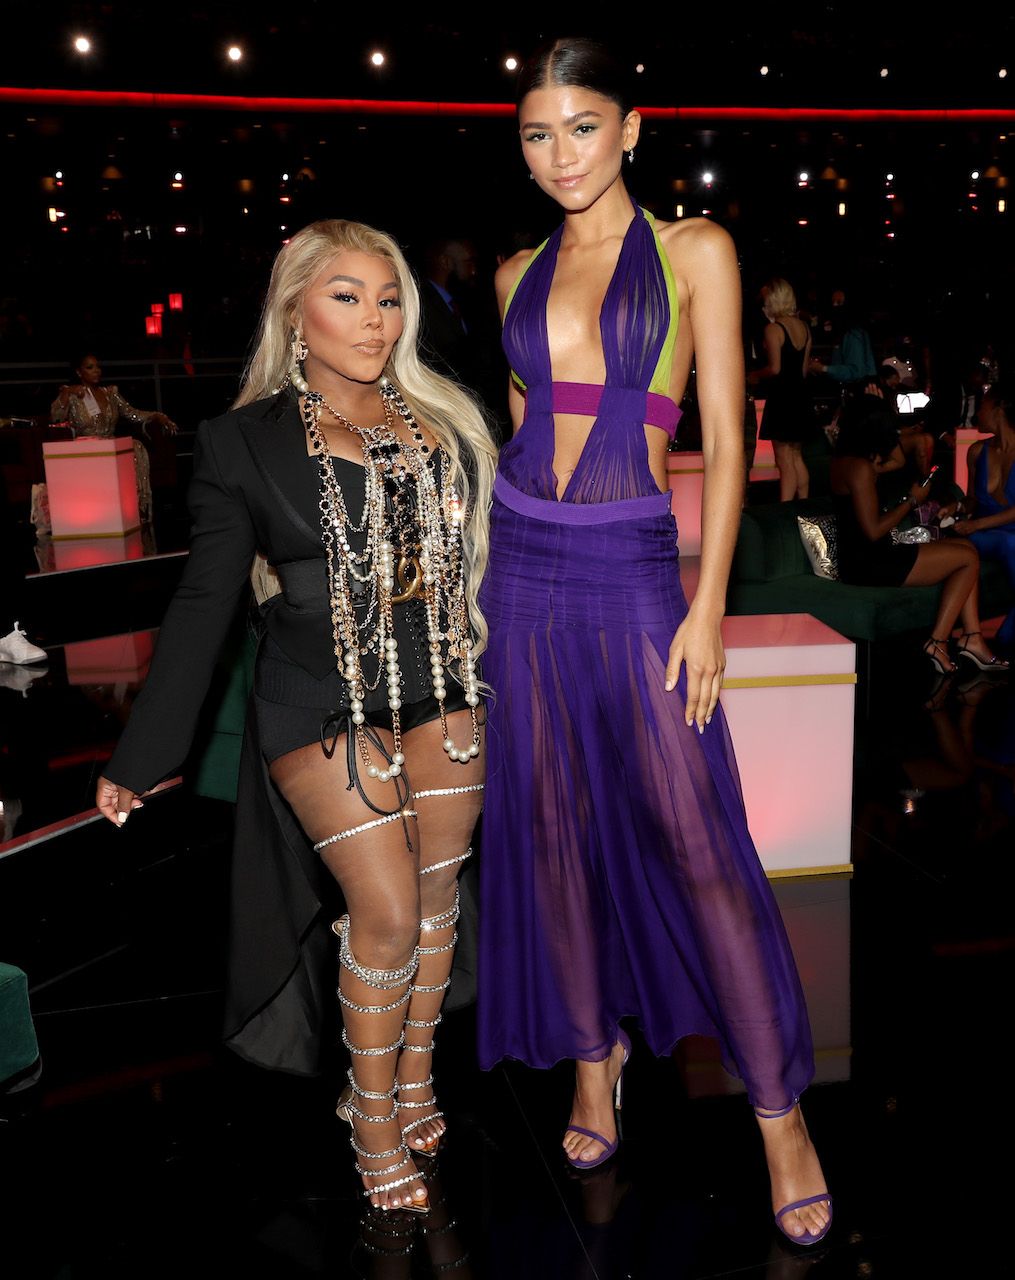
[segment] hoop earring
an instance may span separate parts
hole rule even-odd
[[[632,147],[628,149],[626,153],[627,159],[629,163],[633,163],[635,156],[635,149],[632,145]]]
[[[298,393],[306,394],[310,389],[303,373],[303,365],[309,354],[309,349],[300,332],[296,331],[293,336],[291,346],[292,360],[288,376],[288,380]]]

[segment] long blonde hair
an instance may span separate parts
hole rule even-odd
[[[489,547],[489,516],[496,459],[496,448],[479,406],[463,388],[424,365],[417,354],[421,304],[414,277],[398,245],[390,235],[360,223],[335,219],[312,223],[293,236],[275,258],[254,348],[234,408],[273,394],[284,383],[292,360],[291,343],[305,292],[330,258],[341,252],[359,252],[384,259],[392,267],[398,287],[403,330],[383,371],[396,386],[413,413],[433,434],[451,461],[451,478],[468,514],[462,528],[468,609],[477,640],[477,656],[486,646],[487,626],[478,604],[478,591],[487,563]]]

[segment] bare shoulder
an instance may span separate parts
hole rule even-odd
[[[498,298],[503,301],[535,253],[535,249],[524,249],[507,258],[498,268],[495,274],[495,286]]]
[[[674,269],[681,268],[685,270],[713,266],[726,262],[736,263],[736,251],[732,236],[722,227],[706,218],[688,218],[673,222],[655,222],[661,242]]]

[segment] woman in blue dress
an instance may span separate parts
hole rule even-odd
[[[993,439],[976,443],[969,449],[968,460],[970,483],[966,503],[969,513],[954,525],[955,533],[970,538],[983,558],[1000,560],[1015,593],[1015,445],[1015,391],[1000,382],[987,393],[977,416],[977,425],[992,434]],[[1007,647],[1015,646],[1015,606],[1007,615],[995,638],[997,642]],[[967,656],[983,669],[996,664],[979,660],[967,647],[972,634],[962,635],[959,644],[958,657]]]

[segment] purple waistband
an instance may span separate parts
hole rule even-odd
[[[653,494],[635,498],[601,503],[577,504],[537,498],[523,493],[515,488],[499,472],[495,478],[494,495],[503,505],[524,516],[546,522],[576,525],[589,525],[668,515],[671,510],[671,496],[669,492]]]
[[[682,412],[672,399],[666,396],[633,388],[609,386],[610,398],[614,401],[620,397],[630,401],[630,407],[638,418],[645,424],[660,428],[673,438]],[[600,384],[590,384],[571,382],[552,382],[552,410],[556,413],[569,413],[596,417],[606,388]]]

